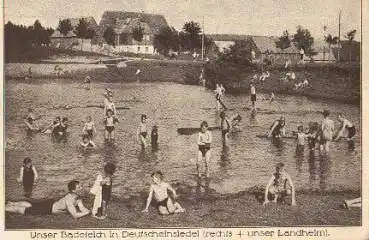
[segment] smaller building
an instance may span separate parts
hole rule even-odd
[[[64,35],[59,32],[61,31],[55,30],[53,34],[51,35],[50,40],[50,45],[53,47],[57,48],[72,49],[73,46],[78,45],[78,39],[76,35],[76,34],[73,33],[73,31],[69,31],[67,35]]]

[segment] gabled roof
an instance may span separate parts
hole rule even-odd
[[[235,41],[246,40],[250,38],[250,35],[246,35],[228,34],[208,34],[206,35],[212,39],[212,40],[217,41]]]
[[[162,27],[167,26],[168,26],[167,22],[163,16],[162,15],[152,14],[134,12],[112,11],[105,11],[101,19],[99,26],[100,30],[103,31],[109,26],[115,28],[117,24],[119,24],[122,20],[131,19],[139,19],[139,21],[147,24],[151,30],[153,34],[157,34]]]
[[[98,26],[96,21],[95,20],[92,16],[88,16],[86,17],[70,18],[69,19],[73,28],[75,29],[78,26],[79,22],[80,19],[84,19],[86,22],[89,28],[94,29],[92,30],[96,30]]]
[[[76,37],[76,34],[73,33],[73,31],[69,31],[67,35],[65,37],[64,35],[59,32],[61,31],[55,30],[53,34],[52,33],[51,38],[71,38]]]

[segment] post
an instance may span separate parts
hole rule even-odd
[[[202,27],[202,48],[201,59],[204,60],[204,18],[203,16]]]
[[[341,30],[340,32],[341,28],[340,30],[341,26],[341,9],[339,12],[339,23],[338,38],[338,62],[340,62],[340,53],[341,49],[340,36]]]

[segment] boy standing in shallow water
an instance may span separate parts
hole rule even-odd
[[[148,134],[146,122],[147,118],[148,117],[144,114],[142,114],[141,117],[141,122],[138,128],[137,133],[137,138],[138,140],[141,144],[142,149],[145,149],[147,146],[147,136]]]
[[[174,213],[178,213],[185,212],[185,208],[184,210],[179,203],[174,200],[176,197],[177,199],[176,191],[167,183],[163,181],[163,175],[161,171],[157,171],[153,173],[152,172],[151,176],[154,183],[150,186],[149,195],[147,199],[146,206],[144,210],[141,212],[148,212],[148,209],[152,200],[152,197],[154,197],[155,202],[160,214],[162,215],[166,215]],[[168,190],[173,193],[173,200],[172,198],[168,196]]]
[[[206,121],[203,121],[200,126],[200,131],[198,137],[197,143],[198,145],[198,149],[197,168],[197,172],[199,177],[201,177],[200,169],[200,165],[203,159],[205,159],[205,169],[206,177],[210,176],[209,172],[210,150],[210,146],[212,141],[212,137],[211,133],[206,129],[208,129],[208,125]]]
[[[273,195],[274,197],[273,202],[277,202],[278,198],[284,200],[284,197],[288,195],[292,194],[292,198],[291,205],[294,206],[296,205],[295,196],[295,189],[291,178],[289,174],[285,172],[284,167],[285,165],[282,163],[278,163],[276,166],[276,170],[274,174],[272,176],[266,187],[265,192],[265,200],[263,204],[265,205],[269,203],[268,195],[269,193]],[[287,187],[287,182],[290,186],[290,188]]]

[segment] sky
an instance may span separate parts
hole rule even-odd
[[[77,0],[5,0],[4,7],[5,22],[10,21],[16,24],[32,25],[37,18],[43,26],[56,28],[59,20],[68,17],[78,17],[93,16],[98,24],[104,11],[108,10],[129,11],[143,11],[147,13],[162,14],[169,24],[177,29],[181,29],[185,21],[194,21],[200,23],[204,20],[204,29],[206,34],[217,33],[281,36],[284,30],[288,30],[292,34],[296,31],[296,27],[300,25],[310,30],[314,38],[323,39],[323,25],[327,26],[327,32],[335,36],[338,35],[338,19],[339,11],[342,10],[341,25],[341,36],[353,29],[357,30],[356,40],[361,38],[360,28],[361,24],[361,0],[355,0]]]

